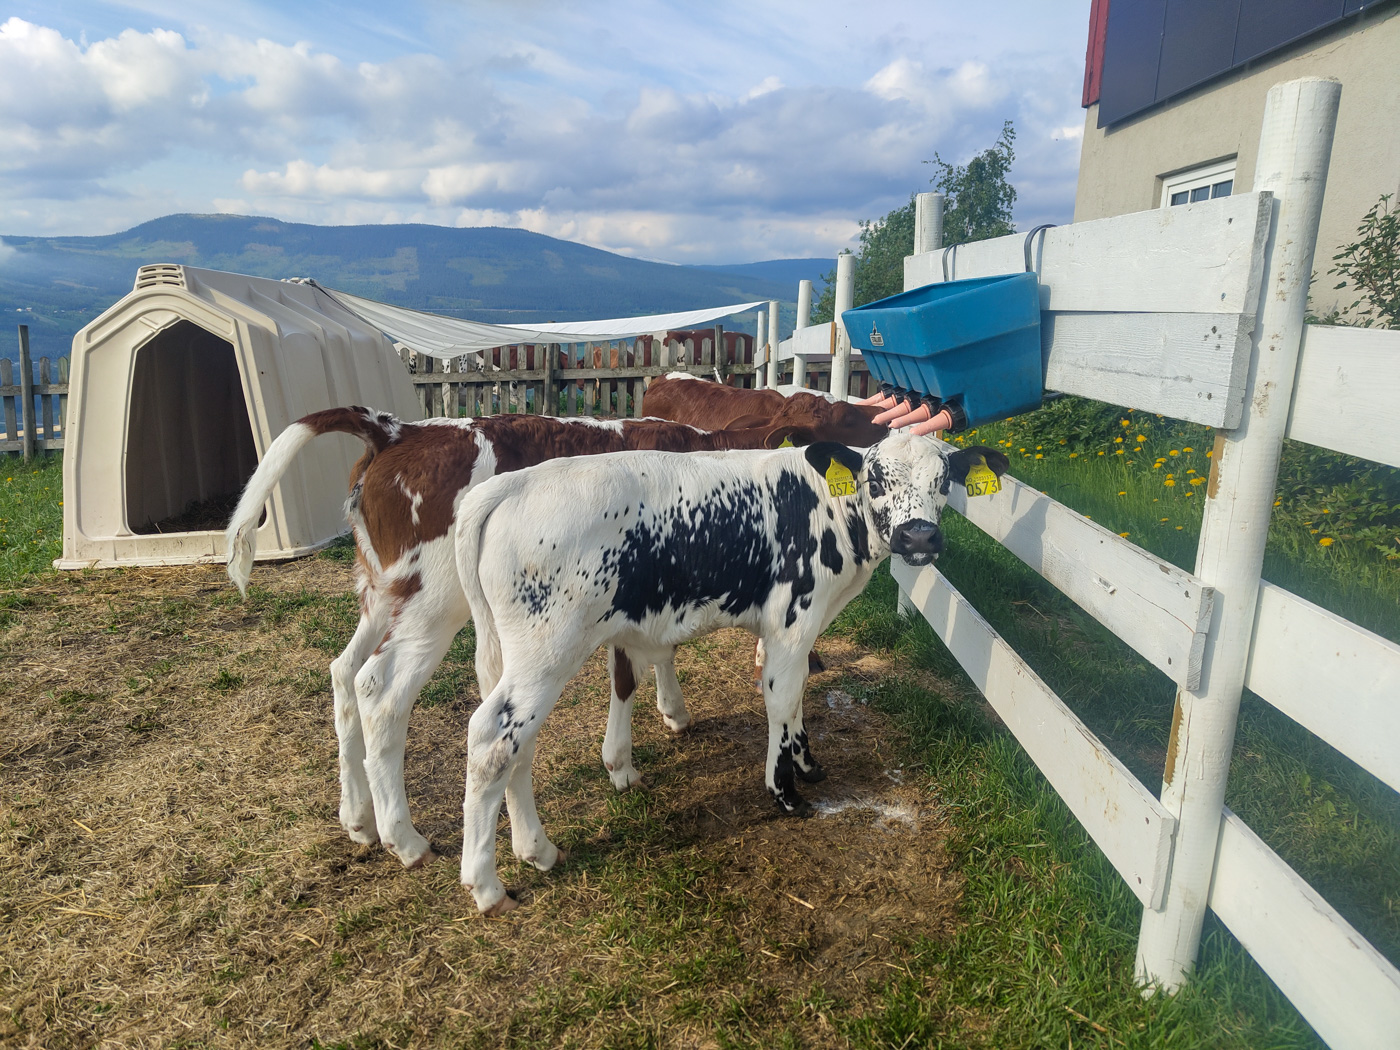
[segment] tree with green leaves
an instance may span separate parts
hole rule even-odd
[[[1011,210],[1017,195],[1007,179],[1014,156],[1015,133],[1012,121],[1006,120],[996,144],[972,157],[965,166],[947,164],[936,152],[932,162],[940,171],[931,181],[936,189],[945,195],[944,246],[1012,234]],[[903,291],[903,261],[914,249],[915,202],[913,194],[907,203],[876,220],[861,220],[860,244],[856,253],[853,304],[857,306]],[[815,325],[832,320],[834,313],[835,269],[824,275],[826,286],[814,307],[812,321]]]
[[[1327,272],[1342,277],[1335,290],[1350,289],[1359,297],[1333,319],[1339,323],[1350,323],[1365,327],[1400,327],[1400,206],[1391,208],[1392,194],[1385,194],[1365,215],[1357,231],[1358,241],[1344,246],[1333,258],[1336,265]]]

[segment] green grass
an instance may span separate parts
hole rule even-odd
[[[60,556],[62,548],[63,461],[61,454],[41,455],[26,465],[19,456],[7,455],[0,458],[0,586],[14,586],[37,574],[50,571],[52,561]]]

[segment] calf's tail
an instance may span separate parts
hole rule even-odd
[[[227,567],[228,575],[241,594],[245,594],[256,552],[256,535],[259,518],[274,488],[298,452],[315,437],[327,433],[346,433],[360,438],[365,444],[367,457],[371,458],[397,441],[403,424],[392,415],[357,406],[328,409],[310,414],[288,426],[273,442],[246,486],[226,531]]]
[[[480,574],[484,531],[492,514],[511,492],[510,475],[498,475],[474,489],[460,504],[456,522],[455,550],[459,580],[470,607],[476,635],[476,664],[483,701],[499,679],[502,668],[501,646],[493,612],[481,583]]]

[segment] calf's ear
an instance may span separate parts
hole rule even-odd
[[[1005,454],[1000,451],[981,445],[955,450],[948,457],[951,477],[958,482],[965,482],[967,473],[976,464],[979,457],[1000,478],[1009,467],[1009,461]]]
[[[864,465],[864,459],[860,454],[837,442],[820,441],[809,445],[805,448],[805,456],[810,465],[824,476],[833,460],[843,465],[855,476]]]
[[[770,449],[778,448],[786,442],[793,446],[803,446],[810,445],[814,436],[811,428],[790,424],[785,424],[773,428],[764,438],[764,447]]]

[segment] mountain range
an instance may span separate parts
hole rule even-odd
[[[451,228],[417,224],[326,227],[248,216],[174,214],[114,234],[88,237],[0,236],[0,314],[29,326],[33,357],[67,355],[74,333],[131,290],[137,267],[155,263],[176,263],[274,278],[307,276],[326,286],[389,303],[448,315],[501,323],[588,320],[703,308],[732,302],[771,299],[794,304],[798,279],[813,279],[819,294],[823,275],[834,267],[830,259],[789,259],[732,265],[683,266],[634,259],[524,230],[493,227]],[[15,358],[17,344],[14,335],[0,332],[0,356]],[[752,316],[744,325],[731,318],[731,327],[753,329]],[[794,307],[787,306],[785,320],[790,325]]]

